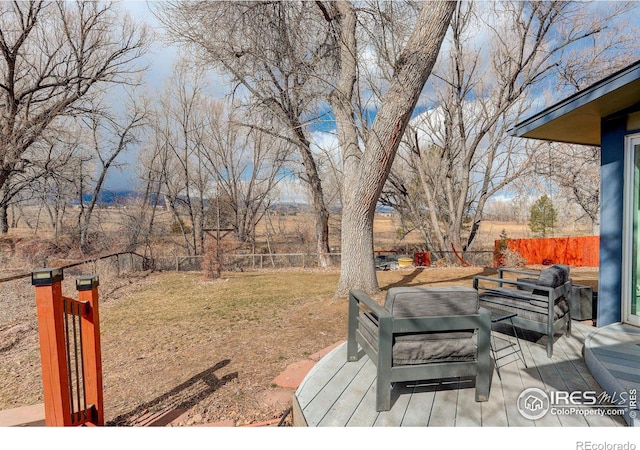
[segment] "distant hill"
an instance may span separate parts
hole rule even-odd
[[[97,203],[99,206],[106,207],[120,205],[129,201],[143,198],[143,194],[133,190],[106,190],[101,192]],[[289,214],[311,212],[312,208],[310,204],[302,202],[277,202],[270,206],[269,210],[283,214]],[[389,213],[393,212],[393,208],[386,206],[378,205],[376,209],[377,213]],[[343,209],[339,206],[333,206],[329,208],[331,213],[339,214]],[[83,198],[85,204],[89,203],[93,197],[89,194],[85,194]],[[158,202],[159,206],[164,206],[164,198],[160,198]],[[71,203],[77,205],[79,202]]]
[[[133,199],[140,198],[141,194],[135,191],[131,190],[122,190],[116,191],[110,190],[106,190],[101,192],[98,199],[97,204],[103,207],[113,206],[124,203]],[[86,194],[82,197],[85,204],[91,202],[92,198],[92,194]],[[78,205],[78,202],[72,202],[72,205]]]

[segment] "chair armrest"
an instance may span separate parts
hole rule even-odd
[[[361,290],[353,290],[349,292],[348,319],[347,354],[347,361],[356,361],[358,358],[358,351],[357,334],[360,311],[362,306],[371,311],[377,317],[378,323],[378,340],[388,340],[390,347],[392,322],[392,315],[383,307]]]
[[[490,277],[478,275],[474,277],[473,281],[473,285],[474,289],[478,290],[479,288],[480,280],[492,282],[498,284],[500,287],[504,284],[512,285],[518,287],[522,287],[530,289],[545,290],[552,290],[552,288],[548,288],[534,284],[529,283],[520,281],[503,279],[501,278]]]
[[[363,304],[374,313],[377,317],[392,317],[388,310],[382,306],[364,292],[360,290],[351,290],[349,297],[350,309],[353,304],[359,311],[360,307],[360,304]]]
[[[493,277],[479,276],[475,276],[473,282],[474,289],[479,290],[479,281],[489,281],[498,284],[500,287],[504,284],[512,285],[518,287],[524,287],[533,290],[546,292],[550,305],[553,305],[557,299],[568,294],[571,290],[572,282],[569,280],[563,284],[555,288],[541,285],[534,284],[518,281],[501,279]]]
[[[498,271],[499,277],[502,278],[502,274],[505,273],[511,273],[518,274],[535,276],[539,276],[539,272],[522,270],[505,268],[499,268]]]

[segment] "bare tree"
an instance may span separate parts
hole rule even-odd
[[[194,46],[202,57],[224,69],[255,101],[254,105],[268,108],[274,118],[282,121],[290,132],[289,139],[297,143],[305,169],[305,180],[311,187],[317,225],[319,251],[327,253],[328,245],[320,240],[325,231],[327,214],[320,180],[308,137],[303,134],[307,120],[314,116],[310,112],[319,92],[324,97],[330,89],[329,103],[336,120],[344,174],[342,232],[342,273],[337,293],[344,293],[351,288],[362,288],[371,293],[378,290],[373,254],[373,212],[405,127],[435,61],[455,3],[451,2],[423,3],[414,28],[398,58],[394,60],[394,73],[370,129],[364,119],[358,81],[359,60],[356,34],[358,17],[356,4],[347,2],[231,2],[225,3],[177,2],[162,10],[160,16],[175,41]],[[364,152],[360,147],[360,136],[364,142]]]
[[[539,192],[549,192],[557,189],[559,195],[563,196],[569,203],[576,203],[583,213],[576,220],[586,217],[591,223],[595,234],[599,226],[600,170],[600,147],[594,147],[562,144],[548,142],[543,151],[538,152],[539,158],[533,166],[535,176],[547,180],[549,185],[544,189],[539,189]]]
[[[84,177],[81,164],[80,176],[77,182],[77,194],[80,208],[77,217],[77,223],[80,249],[84,253],[88,253],[90,244],[89,233],[96,206],[100,200],[108,174],[118,165],[117,158],[133,146],[138,144],[141,129],[147,125],[147,113],[145,103],[131,90],[125,90],[116,107],[120,108],[124,107],[123,111],[114,111],[114,105],[108,105],[102,106],[92,105],[89,112],[81,117],[82,125],[86,134],[86,153],[93,170]],[[84,201],[87,194],[89,201]]]
[[[48,133],[50,137],[37,143],[28,152],[33,153],[39,148],[46,149],[47,158],[39,157],[34,159],[44,166],[39,177],[34,179],[29,188],[21,189],[21,193],[28,193],[38,199],[39,203],[38,212],[34,228],[36,233],[40,225],[40,212],[44,209],[49,220],[50,225],[54,232],[54,239],[57,243],[63,236],[65,229],[65,221],[69,207],[78,198],[74,195],[77,186],[79,173],[78,169],[89,162],[90,157],[84,156],[81,147],[81,142],[75,137],[81,134],[80,130],[70,133],[68,132],[77,128],[77,124],[70,120],[65,122],[65,132]]]
[[[197,67],[187,60],[182,60],[176,66],[173,75],[155,108],[152,134],[141,155],[146,203],[150,201],[156,203],[161,196],[174,219],[174,228],[182,234],[188,254],[201,254],[205,249],[204,228],[218,226],[218,211],[222,211],[220,225],[233,227],[239,242],[255,242],[255,227],[270,204],[274,188],[283,175],[282,169],[286,155],[290,153],[290,143],[260,130],[261,126],[245,127],[246,120],[236,106],[212,99],[203,66]],[[142,212],[147,216],[146,222],[151,229],[156,209],[144,207]],[[262,119],[256,119],[251,122],[259,126]]]
[[[33,0],[26,2],[1,2],[0,8],[0,189],[19,168],[24,154],[42,136],[55,120],[63,116],[74,115],[85,106],[82,101],[110,84],[125,82],[127,77],[138,70],[133,63],[146,51],[146,30],[133,23],[129,17],[121,15],[111,3],[78,1],[74,2],[61,1],[55,2]]]
[[[214,180],[216,216],[219,210],[223,210],[222,218],[224,225],[232,227],[239,241],[255,244],[255,228],[271,204],[277,184],[283,177],[283,167],[287,155],[291,153],[290,143],[261,130],[265,127],[260,118],[247,119],[241,117],[238,109],[220,102],[213,102],[208,110],[209,123],[202,157]],[[258,126],[249,127],[241,125],[250,121]],[[217,216],[214,225],[219,225]]]
[[[337,2],[329,6],[335,9],[334,21],[338,24],[340,48],[340,76],[331,99],[338,130],[338,136],[343,157],[344,183],[344,207],[342,219],[342,254],[341,273],[336,295],[344,295],[351,289],[357,288],[369,292],[377,292],[379,288],[375,270],[373,247],[373,219],[376,206],[407,124],[436,60],[450,20],[456,6],[455,2],[423,2],[411,34],[394,64],[394,71],[388,88],[382,98],[373,123],[365,138],[364,149],[360,148],[354,111],[354,103],[358,64],[356,57],[358,53],[356,36],[357,14],[353,4],[346,2]]]
[[[145,256],[153,256],[152,238],[156,229],[156,215],[162,200],[163,182],[161,165],[162,157],[161,148],[154,138],[150,138],[145,145],[141,146],[138,156],[136,167],[138,178],[143,194],[137,206],[132,208],[130,213],[125,214],[124,224],[129,236],[128,249],[133,250],[137,249],[139,245],[143,246],[143,252]],[[149,118],[155,122],[156,118]]]
[[[434,75],[435,98],[437,106],[412,121],[404,149],[396,167],[399,171],[390,187],[394,194],[390,199],[413,220],[415,227],[422,231],[427,244],[432,251],[470,250],[481,224],[487,200],[517,179],[533,173],[536,161],[542,156],[535,150],[542,144],[513,139],[508,132],[509,128],[534,107],[536,91],[551,86],[556,87],[580,67],[588,72],[583,60],[587,48],[594,56],[621,64],[627,54],[619,50],[628,36],[620,34],[618,42],[609,34],[608,21],[620,17],[630,9],[628,5],[597,5],[605,11],[597,15],[583,6],[566,2],[505,2],[482,4],[470,2],[460,3],[451,22],[451,31],[448,51]],[[413,181],[420,187],[412,191],[402,182],[403,177]],[[480,29],[486,41],[478,42],[476,38]],[[591,40],[600,34],[607,35],[603,41]],[[580,52],[573,51],[577,44],[584,45]],[[482,47],[491,48],[491,53],[482,51]],[[591,60],[589,64],[598,64],[598,60]]]
[[[319,18],[320,10],[311,2],[180,2],[168,2],[156,12],[167,29],[172,40],[193,48],[203,60],[230,76],[239,97],[245,100],[254,113],[264,115],[281,125],[273,127],[267,126],[260,131],[271,133],[296,145],[303,169],[300,178],[308,185],[314,214],[319,265],[329,265],[329,216],[316,158],[313,151],[309,128],[321,112],[319,100],[327,88],[321,76],[327,72],[327,54],[334,50],[333,34]]]
[[[161,97],[155,106],[151,156],[154,171],[159,174],[164,200],[174,219],[174,226],[178,228],[183,236],[186,249],[189,255],[197,255],[202,252],[204,240],[203,228],[205,195],[210,186],[211,178],[206,172],[201,155],[204,142],[204,131],[208,124],[206,110],[207,103],[206,84],[203,70],[193,70],[188,61],[183,59],[177,63]],[[188,218],[188,222],[182,221],[183,212]]]

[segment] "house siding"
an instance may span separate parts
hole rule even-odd
[[[597,320],[597,326],[601,327],[621,321],[622,289],[622,241],[623,219],[624,169],[624,140],[627,133],[626,126],[627,114],[609,118],[604,118],[601,123],[602,136],[601,147],[601,183],[600,192],[601,198],[600,257]]]

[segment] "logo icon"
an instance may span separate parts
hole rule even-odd
[[[538,388],[526,388],[519,396],[517,400],[517,408],[521,415],[526,418],[532,420],[536,420],[545,416],[549,410],[550,406],[550,399],[546,392]]]

